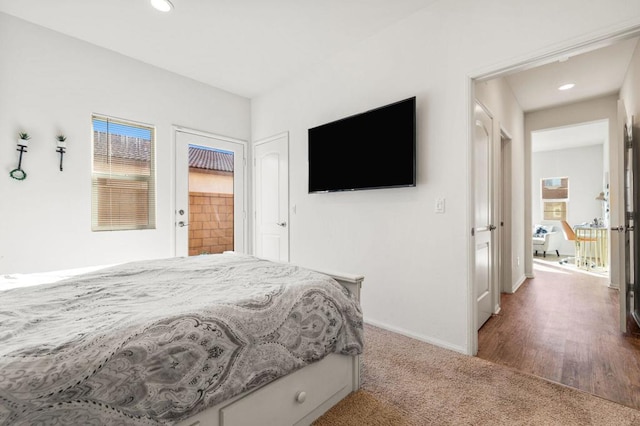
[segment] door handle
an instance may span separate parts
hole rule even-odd
[[[611,231],[624,232],[624,226],[620,225],[622,226],[615,227],[611,227]]]
[[[275,223],[279,226],[282,227],[286,227],[287,224],[286,221],[282,221],[284,222]]]
[[[189,225],[183,221],[179,221],[178,224],[179,227],[185,227]]]
[[[496,226],[492,225],[489,225],[489,230],[492,231],[496,229]]]

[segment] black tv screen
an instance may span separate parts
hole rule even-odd
[[[408,99],[316,127],[308,129],[309,192],[313,193],[413,186],[416,186],[416,97]]]

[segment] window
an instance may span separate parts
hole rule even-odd
[[[556,178],[545,178],[541,180],[541,194],[543,209],[543,220],[555,220],[559,221],[567,219],[567,210],[569,197],[568,178],[566,177]]]
[[[92,231],[99,231],[142,229],[155,229],[155,173],[154,166],[155,130],[152,126],[96,115],[92,115],[93,135],[92,203]]]
[[[542,199],[568,199],[568,178],[548,178],[542,179]]]
[[[543,220],[556,220],[560,221],[562,220],[566,220],[567,216],[567,203],[560,201],[555,201],[551,202],[545,201],[544,204],[544,209]]]

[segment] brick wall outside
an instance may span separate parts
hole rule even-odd
[[[207,253],[220,253],[226,250],[233,250],[233,194],[226,194],[195,192],[189,192],[189,256]]]

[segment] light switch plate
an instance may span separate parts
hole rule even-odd
[[[443,198],[436,198],[435,203],[435,213],[443,214],[445,211],[445,199]]]

